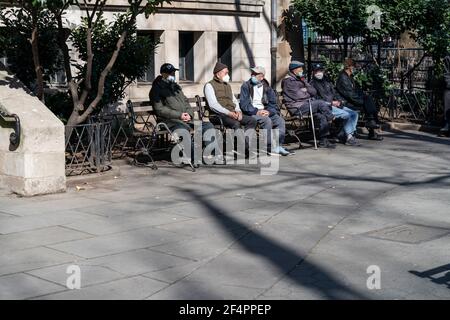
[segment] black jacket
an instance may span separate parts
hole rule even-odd
[[[364,105],[364,99],[362,93],[358,90],[354,81],[345,71],[341,71],[338,77],[336,84],[336,90],[345,100],[351,104],[355,105],[360,106]]]
[[[316,97],[323,100],[331,103],[333,101],[342,101],[344,100],[335,89],[333,84],[332,83],[328,78],[325,77],[321,80],[314,78],[310,81],[310,84],[313,85],[317,92],[317,93]]]

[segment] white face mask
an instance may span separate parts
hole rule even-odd
[[[172,75],[169,75],[167,79],[169,82],[173,82],[172,83],[176,81],[176,77]]]
[[[324,76],[324,73],[323,72],[319,72],[315,74],[315,78],[319,79],[317,80],[322,80]]]
[[[230,81],[230,77],[228,74],[222,78],[222,81],[226,83],[228,83]]]

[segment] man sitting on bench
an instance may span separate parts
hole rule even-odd
[[[244,126],[244,130],[255,129],[257,123],[255,119],[250,116],[243,114],[238,101],[234,95],[230,84],[229,83],[230,79],[228,66],[219,62],[215,66],[213,72],[214,76],[212,80],[205,85],[204,90],[205,97],[209,107],[221,120],[225,127],[237,130]],[[246,136],[245,142],[244,140],[246,156],[248,156],[248,148],[249,144]],[[210,119],[215,125],[219,125],[221,123],[215,123],[216,119],[214,117]]]
[[[296,61],[292,61],[289,66],[289,72],[282,82],[283,100],[290,114],[294,116],[297,116],[301,114],[309,114],[309,100],[311,99],[312,116],[319,120],[319,133],[320,141],[318,146],[322,148],[333,148],[336,146],[327,139],[330,133],[330,123],[334,118],[329,104],[322,100],[312,100],[317,93],[315,88],[306,81],[303,71],[304,63]]]
[[[357,112],[349,108],[345,105],[344,100],[336,91],[333,84],[325,74],[325,67],[319,63],[313,64],[313,78],[310,83],[313,85],[317,92],[317,97],[331,104],[332,108],[332,112],[335,117],[343,120],[343,128],[338,134],[338,139],[344,144],[352,146],[356,146],[360,144],[356,140],[355,135],[357,128],[358,118],[359,116]]]
[[[372,97],[365,94],[360,90],[356,86],[353,76],[355,65],[351,58],[347,58],[344,62],[344,70],[341,71],[336,82],[336,88],[339,94],[346,100],[347,104],[351,109],[364,112],[366,120],[366,128],[368,129],[369,133],[368,139],[379,141],[384,139],[374,131],[379,128],[378,121],[378,111]]]
[[[153,81],[149,96],[159,123],[160,122],[164,122],[171,131],[179,129],[185,129],[192,133],[194,129],[194,113],[192,108],[183,92],[181,87],[176,82],[175,72],[179,70],[169,63],[164,63],[160,69],[160,75]],[[202,121],[202,133],[210,129],[214,130],[214,126],[209,122]]]
[[[260,66],[258,67],[251,68],[251,78],[242,84],[240,92],[240,106],[244,114],[251,116],[257,121],[261,129],[267,130],[267,135],[268,147],[266,151],[284,156],[294,154],[283,148],[282,145],[284,142],[286,129],[284,120],[280,115],[277,105],[277,98],[276,93],[270,86],[268,82],[265,78],[265,68]],[[279,129],[279,147],[272,149],[271,147],[271,129]]]

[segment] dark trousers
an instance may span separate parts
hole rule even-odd
[[[319,122],[319,137],[323,138],[328,136],[330,132],[330,126],[329,122],[332,121],[333,117],[331,110],[330,104],[322,100],[311,100],[311,107],[314,118]],[[298,106],[288,107],[288,111],[289,111],[291,115],[296,116],[301,115],[299,114],[305,115],[309,114],[310,110],[308,102]]]
[[[242,116],[242,120],[240,121],[233,119],[228,116],[224,114],[214,114],[214,116],[210,117],[210,121],[215,125],[220,125],[220,120],[216,119],[221,118],[224,127],[229,128],[236,130],[241,129],[241,126],[243,126],[244,130],[255,129],[257,124],[257,121],[253,117],[245,115]],[[246,137],[244,142],[245,144],[245,150],[248,150],[249,146],[249,144],[248,137]]]
[[[364,113],[367,120],[373,120],[378,121],[378,111],[375,103],[373,98],[370,96],[363,94],[363,99],[364,103],[362,104],[352,104],[348,107],[354,110],[359,111]]]
[[[178,129],[185,129],[191,132],[194,130],[194,123],[192,122],[187,122],[183,123],[178,123],[172,124],[168,126],[169,128],[172,132]],[[213,123],[202,121],[202,134],[206,131],[210,129],[214,129]]]
[[[230,128],[235,130],[240,129],[242,125],[243,126],[245,131],[246,130],[251,129],[255,129],[257,123],[256,119],[252,118],[251,116],[243,115],[242,120],[240,121],[233,119],[226,115],[222,114],[216,114],[214,115],[222,119],[223,124],[226,128]],[[214,125],[218,125],[220,124],[214,117],[210,118]]]

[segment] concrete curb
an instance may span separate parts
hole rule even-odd
[[[440,128],[435,126],[409,123],[389,122],[385,122],[387,123],[382,124],[381,128],[383,131],[400,130],[400,131],[404,130],[408,130],[425,132],[437,134],[440,130]]]

